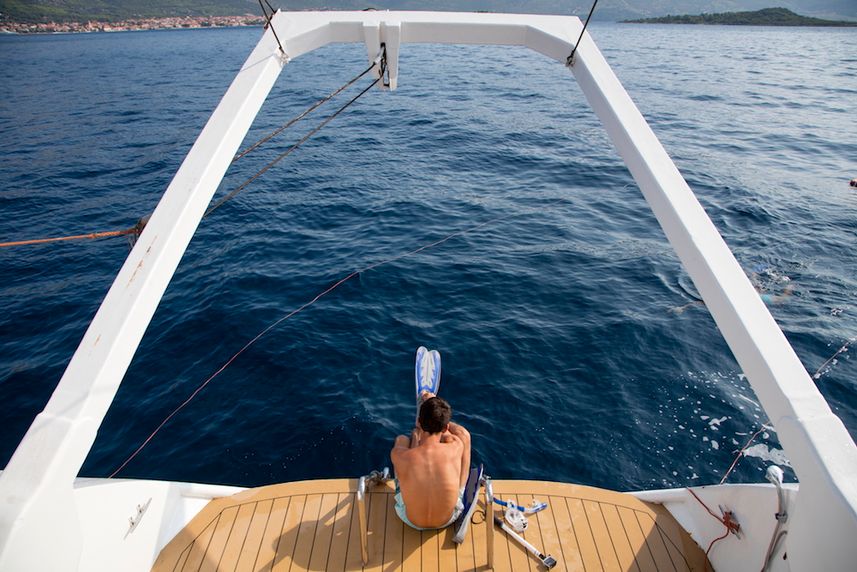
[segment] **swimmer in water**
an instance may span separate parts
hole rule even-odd
[[[765,304],[769,306],[784,303],[794,292],[794,286],[791,281],[787,276],[781,276],[765,267],[761,267],[757,266],[751,274],[750,277],[751,282]],[[767,291],[768,289],[762,285],[758,272],[763,271],[776,278],[778,282],[786,282],[785,286],[780,294],[773,294]],[[705,305],[704,301],[700,299],[696,299],[690,303],[670,309],[670,313],[681,314],[689,308],[700,305]]]

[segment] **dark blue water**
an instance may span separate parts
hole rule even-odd
[[[400,91],[368,94],[306,145],[201,224],[149,328],[81,473],[106,476],[194,389],[258,332],[350,272],[486,222],[480,228],[362,274],[263,337],[174,418],[123,472],[123,476],[250,485],[305,478],[355,476],[387,463],[392,440],[412,420],[412,355],[418,344],[441,349],[444,367],[442,391],[474,438],[474,455],[497,477],[553,479],[625,489],[717,483],[737,450],[766,417],[711,319],[653,217],[568,71],[522,49],[407,46],[401,57]],[[847,185],[857,174],[857,34],[854,30],[636,26],[593,25],[594,37],[748,273],[772,294],[794,293],[770,309],[811,374],[857,332],[857,192]],[[0,241],[125,228],[150,213],[210,114],[261,33],[259,28],[0,38]],[[124,238],[0,251],[0,466],[5,465],[33,418],[44,406],[128,251]],[[285,69],[247,139],[249,144],[366,67],[363,46],[334,46],[300,58]],[[818,378],[819,388],[852,433],[857,432],[857,370],[845,351]],[[225,194],[307,131],[312,121],[231,167],[220,192]],[[760,481],[766,462],[758,456],[743,459],[732,481]],[[762,435],[756,455],[780,456],[776,432]]]

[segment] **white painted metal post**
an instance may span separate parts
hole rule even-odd
[[[653,132],[591,39],[584,33],[572,70],[582,90],[635,179],[670,242],[703,298],[712,316],[774,425],[801,483],[794,516],[786,542],[791,566],[795,569],[843,569],[857,559],[857,478],[857,448],[840,419],[832,412],[741,267]]]

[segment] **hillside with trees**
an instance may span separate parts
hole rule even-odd
[[[624,20],[625,23],[680,24],[725,25],[781,26],[820,26],[857,27],[857,22],[827,20],[799,15],[785,8],[770,8],[749,12],[733,12],[710,14],[669,16],[642,19]]]

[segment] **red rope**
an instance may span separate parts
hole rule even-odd
[[[706,559],[706,570],[709,563],[710,563],[709,558],[709,554],[713,547],[715,543],[726,538],[731,531],[727,528],[723,535],[715,539],[710,543],[708,548],[705,553]]]
[[[444,243],[453,238],[481,228],[506,217],[498,217],[466,229],[454,232],[441,239],[383,261],[371,264],[359,270],[354,271],[342,278],[307,302],[277,320],[265,328],[247,343],[231,357],[216,371],[209,377],[181,404],[172,411],[127,459],[116,469],[107,478],[114,478],[130,461],[134,459],[165,425],[171,419],[194,399],[211,381],[221,373],[240,355],[252,345],[276,326],[316,303],[320,299],[357,275],[404,258],[421,252]]]
[[[708,556],[713,547],[717,542],[726,538],[730,533],[737,534],[740,530],[740,524],[734,520],[732,511],[725,511],[722,517],[715,514],[699,497],[692,489],[687,488],[688,492],[702,505],[711,516],[726,527],[726,529],[723,535],[715,539],[710,543],[706,552],[706,571],[709,563]]]

